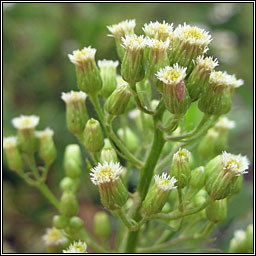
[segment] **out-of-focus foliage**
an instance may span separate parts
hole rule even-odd
[[[35,114],[40,116],[39,130],[47,126],[54,128],[58,155],[57,160],[50,172],[49,183],[54,192],[58,191],[58,183],[63,174],[62,163],[63,153],[65,144],[76,142],[76,138],[68,132],[65,123],[65,106],[60,97],[62,91],[76,90],[76,79],[74,67],[68,60],[67,54],[78,48],[90,45],[98,50],[96,54],[96,59],[117,59],[113,37],[107,37],[108,32],[106,26],[117,23],[122,20],[135,18],[138,25],[135,33],[142,33],[141,27],[150,21],[162,20],[173,23],[175,28],[179,23],[187,23],[203,26],[212,33],[213,39],[209,52],[219,59],[220,65],[216,70],[224,70],[244,80],[246,84],[237,90],[232,109],[228,117],[236,122],[236,128],[231,131],[229,151],[233,153],[240,153],[249,157],[252,162],[253,152],[253,52],[253,4],[247,3],[142,3],[43,3],[18,3],[14,4],[4,4],[3,23],[3,119],[4,136],[9,136],[15,132],[10,122],[12,118],[21,114]],[[50,225],[51,208],[38,192],[24,185],[20,179],[5,168],[4,173],[4,237],[7,241],[6,250],[22,252],[35,252],[34,248],[43,248],[40,236],[45,232],[44,227]],[[245,176],[247,181],[241,194],[232,200],[229,211],[228,219],[216,232],[221,231],[224,237],[216,241],[219,247],[226,250],[228,245],[227,241],[232,237],[234,229],[245,228],[252,219],[252,194],[250,177],[252,179],[253,162],[249,174]],[[82,209],[95,211],[95,207],[87,202],[96,202],[97,194],[90,182],[88,173],[85,169],[83,183],[80,190],[80,198],[86,200],[88,208],[81,206],[80,215],[84,216]],[[200,119],[200,114],[192,108],[185,123],[188,127]],[[85,222],[90,223],[92,215],[88,214]],[[96,116],[91,107],[91,116]],[[89,109],[91,103],[87,101]]]

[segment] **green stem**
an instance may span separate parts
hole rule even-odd
[[[90,95],[91,99],[97,113],[99,118],[103,125],[104,127],[104,114],[101,107],[99,102],[98,97],[97,95]]]
[[[36,180],[40,180],[41,177],[40,177],[36,164],[35,159],[33,154],[27,154],[26,157],[27,155],[28,164]]]
[[[116,212],[118,216],[124,225],[130,230],[134,227],[133,226],[129,219],[127,217],[124,213],[122,209],[118,209],[117,211],[116,209]]]

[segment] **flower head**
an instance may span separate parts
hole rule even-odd
[[[236,88],[237,88],[243,85],[244,83],[245,82],[241,79],[237,80],[235,76],[236,75],[230,75],[226,73],[228,72],[217,71],[213,71],[210,76],[209,82],[214,84],[217,86],[223,86],[227,87],[230,86]]]
[[[54,135],[54,131],[48,127],[44,130],[42,131],[36,131],[35,133],[36,137],[40,138],[49,137],[53,136]]]
[[[177,84],[183,80],[185,80],[184,79],[186,75],[186,68],[182,67],[181,67],[177,64],[176,64],[172,66],[174,67],[166,66],[166,67],[159,70],[156,75],[159,80],[166,84],[172,85],[173,84]]]
[[[29,116],[21,115],[20,117],[14,118],[12,119],[12,123],[15,128],[20,129],[32,129],[36,127],[38,125],[39,121],[39,117],[34,115]]]
[[[231,129],[235,127],[235,121],[230,120],[226,117],[220,117],[217,123],[215,124],[215,128],[220,129],[226,129],[224,130],[228,129],[227,130]]]
[[[178,161],[176,162],[181,162],[188,161],[191,155],[191,153],[186,149],[182,149],[180,148],[173,156],[173,160]]]
[[[151,38],[147,39],[147,44],[151,50],[158,51],[166,51],[168,49],[170,42],[169,38],[165,41],[163,41],[155,39],[149,39]]]
[[[62,92],[61,99],[66,103],[80,102],[85,100],[87,96],[86,93],[85,93],[81,91],[77,92],[72,90],[73,91],[71,91],[67,93]]]
[[[248,173],[248,171],[245,171],[248,169],[249,165],[249,161],[247,157],[240,154],[239,155],[235,155],[228,153],[224,151],[221,156],[222,163],[224,164],[224,171],[227,172],[234,174],[234,176],[239,176],[243,174]]]
[[[155,182],[158,188],[165,191],[170,190],[177,188],[175,185],[175,184],[177,181],[174,176],[173,178],[172,176],[172,178],[166,173],[162,173],[161,177],[160,175],[156,175],[154,176]]]
[[[9,137],[7,137],[3,139],[3,148],[6,150],[16,147],[18,142],[17,139],[17,137],[13,136]]]
[[[144,24],[143,30],[147,36],[160,40],[164,41],[169,38],[169,37],[173,32],[173,24],[169,24],[164,21],[162,22],[164,23],[160,23],[157,21],[155,22],[151,22],[148,24]]]
[[[121,167],[119,162],[116,163],[110,162],[109,163],[105,161],[103,164],[99,163],[98,164],[95,168],[91,169],[91,174],[90,172],[91,177],[91,181],[96,185],[99,185],[105,183],[112,183],[119,179],[120,174],[121,176],[122,171],[122,167]]]
[[[42,238],[46,244],[46,245],[51,246],[55,246],[62,245],[68,242],[67,238],[65,237],[63,232],[62,231],[57,229],[53,227],[54,228],[47,228],[46,233]]]
[[[66,250],[63,250],[63,253],[87,253],[86,248],[87,250],[87,246],[85,242],[80,241],[76,242],[76,241],[71,244],[70,245]]]
[[[122,46],[127,49],[127,48],[131,50],[135,50],[135,51],[144,49],[147,43],[147,39],[142,35],[138,36],[134,34],[132,35],[127,35],[124,37],[122,37],[123,44]]]
[[[108,29],[111,33],[112,34],[108,36],[113,36],[117,38],[120,38],[125,36],[126,35],[130,35],[134,33],[134,29],[136,25],[136,21],[134,19],[132,20],[127,20],[120,22],[120,23],[109,26],[107,26]]]
[[[82,66],[84,62],[88,61],[89,60],[94,60],[95,55],[96,51],[97,50],[93,48],[92,49],[90,45],[89,47],[85,47],[81,50],[74,50],[72,54],[68,54],[68,56],[71,62],[76,65],[78,66]]]
[[[201,55],[197,57],[195,61],[193,60],[195,63],[197,65],[204,70],[208,71],[212,71],[217,65],[218,67],[218,61],[217,59],[213,59],[213,57],[205,57]]]
[[[105,68],[117,68],[117,67],[119,63],[118,61],[107,60],[103,59],[105,60],[100,60],[97,62],[100,69]]]

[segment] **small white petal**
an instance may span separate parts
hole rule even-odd
[[[168,176],[167,173],[162,173],[162,175],[161,176],[157,175],[154,176],[155,182],[158,188],[165,191],[170,190],[177,188],[177,186],[175,186],[175,184],[177,181],[174,176],[173,178],[172,176],[172,179],[169,174]]]
[[[38,125],[39,121],[39,117],[34,115],[29,116],[21,115],[20,117],[14,118],[12,119],[12,123],[15,128],[20,129],[30,129],[34,128]]]
[[[73,91],[71,91],[67,93],[62,92],[61,99],[67,103],[80,101],[83,102],[86,98],[87,96],[84,92],[80,91],[79,92]]]

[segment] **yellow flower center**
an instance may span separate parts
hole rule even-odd
[[[199,29],[195,27],[192,27],[187,29],[183,32],[184,34],[184,36],[186,39],[193,38],[197,40],[201,40],[206,38],[205,37],[204,33],[200,32],[202,31],[200,30]]]
[[[178,79],[180,77],[181,73],[179,71],[172,69],[170,70],[169,70],[166,72],[165,79],[170,81],[174,81]]]
[[[30,125],[30,123],[31,123],[29,119],[24,119],[21,121],[21,125],[26,126]]]
[[[49,235],[49,240],[52,241],[57,241],[61,239],[62,237],[61,233],[57,230],[53,230],[49,233],[48,237]]]
[[[112,182],[112,176],[113,178],[115,174],[112,168],[104,168],[100,171],[99,176],[101,178],[103,179],[101,180],[106,180],[108,177]]]
[[[183,157],[187,158],[187,153],[182,151],[181,150],[178,154],[180,159],[184,158]]]

